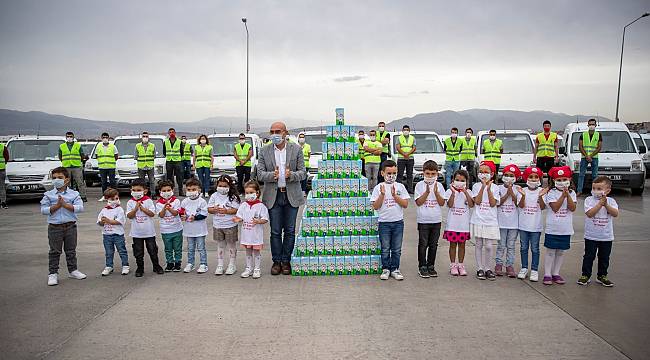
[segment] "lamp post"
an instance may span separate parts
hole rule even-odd
[[[623,55],[625,38],[626,28],[642,18],[650,15],[650,13],[646,12],[628,24],[624,26],[623,30],[620,61],[619,69],[618,86],[617,95],[616,108],[615,121],[619,123],[619,105],[620,95],[621,79],[622,69]]]
[[[249,115],[249,32],[247,26],[247,19],[242,17],[242,21],[245,27],[246,33],[246,133],[250,132]]]

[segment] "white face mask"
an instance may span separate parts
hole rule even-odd
[[[589,125],[588,127],[590,131],[595,131],[596,127],[595,125]]]
[[[470,139],[472,137],[472,133],[466,133],[466,138]]]
[[[541,185],[540,181],[534,180],[529,180],[527,181],[527,185],[530,189],[534,189],[533,190],[537,188]]]
[[[115,208],[119,206],[120,206],[120,201],[119,199],[117,200],[108,200],[107,202],[110,207]]]
[[[436,178],[434,177],[424,177],[424,179],[423,179],[425,183],[430,185],[436,182]]]
[[[75,140],[74,139],[73,137],[66,137],[66,142],[71,143]]]
[[[223,195],[227,195],[229,191],[229,188],[227,187],[217,187],[216,189],[219,194]]]
[[[592,196],[597,197],[595,198],[600,198],[604,196],[604,191],[600,190],[592,190],[591,192]]]
[[[489,181],[491,179],[492,175],[487,173],[479,173],[478,176],[479,179],[483,181]]]
[[[511,184],[515,182],[515,177],[511,176],[503,176],[502,178],[503,182],[507,184]]]
[[[148,137],[142,137],[142,143],[146,144],[147,142],[148,144],[149,139]]]
[[[489,139],[492,141],[496,140],[496,136],[492,135],[491,136],[490,134]]]
[[[165,192],[161,192],[160,194],[162,198],[167,199],[171,198],[172,194],[173,196],[173,191],[167,191]]]
[[[384,178],[386,183],[391,184],[395,182],[397,177],[397,175],[395,174],[387,174]]]
[[[257,194],[255,193],[246,193],[245,196],[245,200],[248,201],[253,201],[257,199]]]
[[[207,143],[206,139],[201,139],[200,142],[203,146],[204,145]]]
[[[453,183],[453,187],[457,189],[464,189],[466,186],[466,182],[462,181],[455,180]]]
[[[379,126],[378,129],[381,133],[382,132],[385,130],[385,127],[383,126]]]
[[[301,144],[304,144],[305,142],[305,138],[298,138],[298,142]]]
[[[569,187],[570,183],[570,181],[568,180],[565,180],[561,181],[556,181],[555,183],[555,187],[559,190],[563,190]]]
[[[457,133],[451,133],[450,137],[454,139],[457,138]]]
[[[361,140],[365,139],[365,135],[361,134],[363,135],[359,135],[358,138]]]
[[[189,198],[193,200],[198,198],[199,194],[199,192],[197,191],[189,191],[185,193]]]
[[[61,188],[65,186],[65,179],[55,178],[52,181],[53,186],[57,189]]]
[[[102,139],[102,143],[105,145],[107,145],[109,143],[109,139]]]
[[[407,136],[409,136],[410,132],[410,131],[404,130],[403,132],[402,130],[402,134],[406,137]]]
[[[244,145],[246,141],[247,140],[243,140],[241,139],[239,140],[238,140],[240,145]]]
[[[131,194],[132,197],[137,200],[141,199],[144,195],[144,192],[142,191],[132,191]]]

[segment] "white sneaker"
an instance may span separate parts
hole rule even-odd
[[[218,275],[223,275],[224,273],[223,265],[218,265],[216,268],[215,273],[213,274]]]
[[[102,276],[106,276],[110,275],[113,271],[114,270],[113,267],[105,267],[101,273]]]
[[[48,277],[48,286],[53,286],[58,285],[58,274],[49,274]]]
[[[537,282],[539,278],[538,271],[531,270],[530,276],[529,280],[532,282]]]
[[[79,271],[80,270],[75,270],[69,274],[69,277],[74,279],[81,280],[85,279],[87,276]]]
[[[244,278],[249,278],[247,277],[251,276],[252,270],[250,268],[246,268],[244,271],[243,273],[242,271],[241,277]]]
[[[227,268],[225,274],[228,275],[233,275],[236,271],[236,265],[234,263],[230,263]]]
[[[391,272],[391,275],[394,279],[399,280],[403,280],[404,278],[404,277],[401,273],[399,269],[395,270],[396,271]]]
[[[124,275],[128,275],[130,271],[130,267],[127,265],[125,266],[123,266],[122,269],[121,274]]]
[[[194,265],[189,263],[185,266],[185,267],[183,271],[186,273],[188,273],[194,270]]]
[[[518,279],[525,279],[528,272],[528,269],[526,268],[522,268],[519,272],[517,276]]]
[[[381,274],[380,277],[381,280],[388,280],[388,279],[390,276],[390,271],[387,269],[383,269]]]
[[[97,200],[99,201],[97,202],[101,202],[105,201],[105,197],[103,196]]]
[[[204,273],[208,271],[208,266],[204,264],[201,264],[198,269],[197,272],[198,273]]]
[[[253,272],[252,278],[257,279],[261,277],[261,270],[259,269],[254,269]]]

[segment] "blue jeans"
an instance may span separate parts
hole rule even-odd
[[[201,167],[196,169],[199,181],[201,182],[202,193],[207,194],[209,193],[210,185],[210,168],[208,167]]]
[[[205,246],[205,236],[199,236],[197,237],[187,237],[188,247],[188,263],[195,265],[195,249],[198,250],[200,257],[200,265],[207,265],[207,252]]]
[[[124,235],[112,234],[103,234],[103,243],[105,251],[106,263],[106,267],[113,267],[114,263],[114,258],[115,248],[118,252],[121,260],[122,267],[129,265],[128,259],[128,255],[126,247]]]
[[[460,161],[445,161],[445,166],[444,164],[445,172],[445,183],[447,187],[448,190],[451,185],[452,179],[454,172],[458,170],[460,167]]]
[[[577,192],[583,193],[584,180],[589,162],[588,164],[587,159],[583,157],[580,162],[578,181]],[[592,158],[591,165],[591,173],[592,182],[598,175],[598,158]]]
[[[522,230],[519,230],[519,234],[521,245],[520,253],[521,257],[521,264],[522,268],[528,268],[528,251],[530,247],[532,254],[532,259],[531,270],[537,271],[539,264],[539,253],[540,255],[539,245],[541,234],[540,232],[530,232]]]
[[[270,238],[272,258],[272,262],[290,262],[295,242],[295,227],[298,208],[291,206],[288,200],[286,192],[277,191],[275,202],[273,206],[269,211],[269,215],[271,231]],[[273,184],[268,185],[273,187]]]
[[[379,236],[381,244],[381,253],[382,269],[387,269],[391,271],[398,270],[400,266],[400,262],[404,225],[403,219],[399,221],[391,222],[379,222],[378,226],[379,228]]]
[[[182,161],[183,179],[188,180],[191,176],[191,168],[192,164],[191,160],[184,160]]]
[[[506,259],[505,266],[513,266],[514,263],[515,243],[518,233],[518,229],[508,229],[500,228],[500,238],[498,242],[496,254],[496,265],[503,265],[504,251],[506,254]]]

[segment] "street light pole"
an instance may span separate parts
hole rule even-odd
[[[621,52],[619,69],[618,86],[617,95],[616,108],[615,121],[619,123],[619,111],[620,91],[621,83],[622,67],[624,47],[626,28],[642,18],[650,15],[650,13],[646,12],[628,24],[624,26],[622,38]]]
[[[250,132],[249,115],[249,32],[247,26],[247,19],[242,17],[242,21],[245,27],[246,33],[246,133]]]

